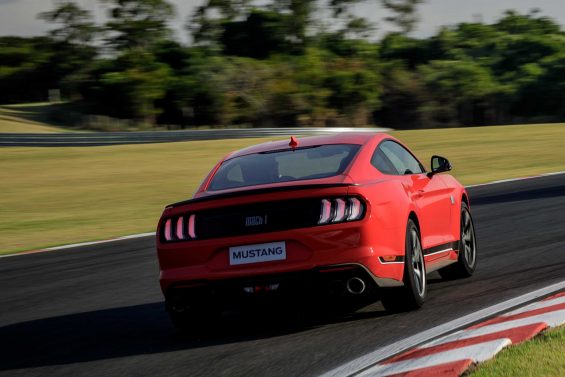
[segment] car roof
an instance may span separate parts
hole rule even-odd
[[[334,134],[314,136],[304,137],[296,137],[298,144],[298,148],[322,145],[339,144],[354,144],[363,145],[374,138],[381,139],[389,138],[390,136],[385,133],[379,132],[354,132],[337,132]],[[225,158],[228,159],[245,155],[280,150],[286,150],[290,149],[289,143],[291,139],[287,139],[263,143],[252,146],[233,152]]]

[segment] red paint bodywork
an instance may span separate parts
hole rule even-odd
[[[289,148],[288,140],[262,144],[231,153],[215,166],[196,192],[194,197],[210,199],[167,207],[163,214],[157,230],[157,248],[160,267],[160,283],[164,294],[173,285],[198,281],[211,281],[313,270],[317,268],[352,264],[363,267],[374,279],[378,286],[392,286],[402,284],[404,268],[403,263],[383,263],[378,256],[404,256],[406,226],[409,216],[415,217],[420,230],[423,249],[433,249],[437,246],[459,241],[461,200],[468,197],[464,187],[452,177],[446,174],[429,176],[425,173],[409,175],[384,175],[369,162],[376,148],[383,140],[393,140],[403,145],[400,141],[384,133],[363,133],[357,132],[304,138],[299,138],[300,147],[330,144],[360,144],[361,148],[349,166],[342,175],[322,179],[288,182],[210,192],[207,187],[218,168],[227,159],[248,154]],[[297,198],[343,196],[358,195],[366,201],[366,215],[359,221],[249,235],[171,243],[161,242],[160,231],[164,219],[180,214],[194,212],[205,209]],[[286,240],[287,260],[233,266],[229,265],[228,249],[233,246],[265,243]],[[425,256],[426,268],[429,272],[457,261],[457,250],[446,250],[441,248]],[[290,190],[215,199],[220,194],[243,192],[255,189],[288,186]],[[353,185],[299,190],[291,189],[299,185],[351,183]]]

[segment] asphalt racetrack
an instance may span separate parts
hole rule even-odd
[[[317,320],[258,315],[227,319],[210,330],[207,335],[195,338],[179,336],[171,326],[164,310],[158,283],[158,271],[153,238],[129,240],[72,249],[4,258],[0,259],[0,376],[102,376],[107,375],[142,376],[316,376],[375,349],[479,309],[565,279],[565,174],[536,179],[470,188],[471,206],[476,225],[479,248],[479,265],[476,275],[467,280],[441,281],[437,274],[430,275],[429,297],[423,309],[415,312],[390,315],[377,303],[351,316],[321,318]]]

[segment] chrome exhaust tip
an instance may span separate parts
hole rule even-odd
[[[360,278],[358,277],[353,277],[348,280],[346,284],[346,288],[349,293],[353,295],[359,295],[365,292],[366,286],[365,282]]]

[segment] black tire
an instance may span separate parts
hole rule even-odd
[[[407,225],[405,246],[404,285],[403,287],[388,289],[382,292],[381,302],[387,311],[396,312],[400,312],[418,309],[422,306],[425,300],[427,292],[426,269],[419,231],[413,220],[410,219]]]
[[[463,202],[461,208],[461,214],[460,237],[458,257],[457,262],[442,269],[439,272],[442,278],[449,280],[464,278],[472,276],[476,269],[477,263],[477,248],[474,224],[467,204]]]

